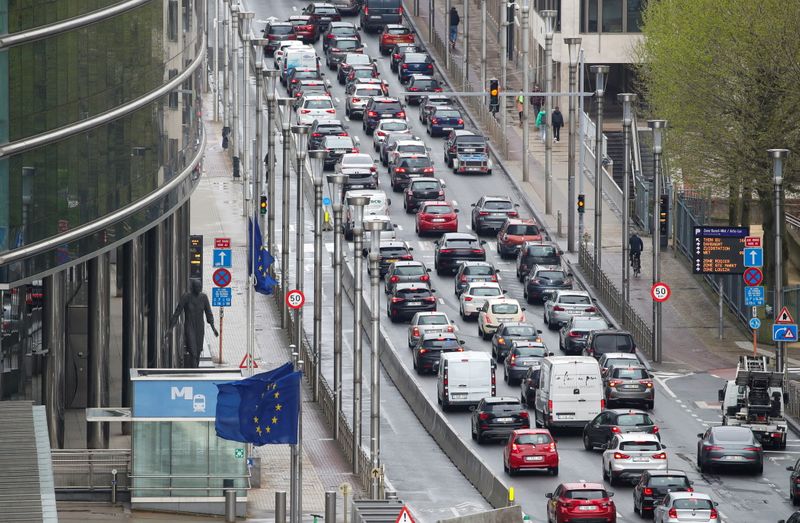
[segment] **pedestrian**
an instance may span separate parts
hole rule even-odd
[[[546,116],[546,112],[544,107],[542,107],[539,112],[536,119],[535,123],[540,132],[540,136],[543,143],[546,138],[546,131],[547,125]]]
[[[552,114],[552,123],[554,138],[554,143],[560,141],[560,130],[564,123],[563,115],[560,111],[559,106],[556,106]]]
[[[545,104],[544,101],[544,97],[540,96],[531,96],[531,103],[534,108],[534,112],[537,114]],[[542,92],[541,88],[538,83],[534,83],[532,90],[534,92]]]
[[[455,45],[457,36],[458,26],[460,22],[460,17],[455,7],[451,7],[449,14],[449,37],[451,49],[455,50]]]
[[[516,108],[519,114],[520,127],[523,123],[524,109],[524,96],[522,95],[518,95],[516,101]]]

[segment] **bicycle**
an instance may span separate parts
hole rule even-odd
[[[633,272],[635,277],[639,277],[641,273],[641,253],[630,253],[630,259],[631,267],[633,268]]]

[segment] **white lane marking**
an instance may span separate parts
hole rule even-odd
[[[396,230],[402,231],[403,229],[403,228],[400,224],[396,224],[395,227]]]
[[[656,381],[660,384],[663,390],[680,404],[682,403],[681,401],[677,399],[677,395],[672,391],[666,383],[667,380],[661,378],[655,377]]]
[[[444,305],[445,303],[444,299],[440,297],[438,300],[441,305]]]
[[[292,6],[292,10],[296,12],[297,10],[297,6]]]
[[[458,203],[456,200],[452,200],[452,204],[454,207],[458,207],[459,204]]]
[[[336,97],[334,97],[335,103],[338,104],[340,103],[340,100]]]

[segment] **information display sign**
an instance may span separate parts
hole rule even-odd
[[[693,273],[698,274],[743,274],[745,270],[744,250],[746,243],[746,239],[749,235],[749,227],[728,227],[698,226],[694,228],[693,257]]]

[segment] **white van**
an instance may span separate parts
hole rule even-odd
[[[282,84],[286,86],[286,80],[290,69],[296,68],[301,69],[319,69],[319,60],[313,47],[305,46],[307,47],[287,48],[282,60],[280,72],[280,79]]]
[[[383,216],[388,215],[389,208],[391,201],[383,190],[362,189],[347,191],[344,195],[343,204],[344,202],[344,234],[346,239],[352,240],[352,231],[355,218],[355,207],[346,204],[348,196],[367,196],[370,198],[369,203],[363,208],[363,218],[367,218],[371,216]]]
[[[466,351],[464,352],[442,353],[439,363],[434,365],[434,369],[437,374],[437,400],[445,412],[452,406],[465,405],[477,405],[480,400],[486,397],[494,397],[496,393],[495,371],[496,365],[488,353],[476,351]]]
[[[604,396],[600,369],[596,359],[591,357],[581,356],[559,356],[543,358],[534,408],[534,416],[537,426],[549,427],[583,427],[604,409]]]

